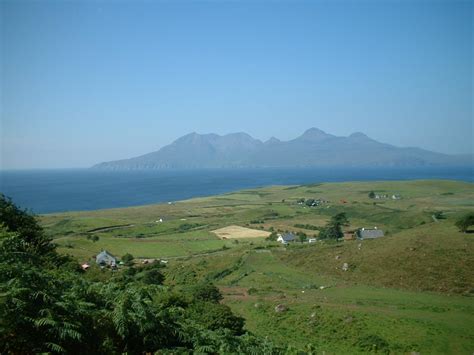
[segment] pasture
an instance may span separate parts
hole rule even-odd
[[[310,345],[318,350],[330,353],[408,353],[412,352],[431,353],[471,354],[474,349],[474,233],[460,233],[453,223],[463,214],[474,210],[474,188],[469,182],[429,181],[332,183],[297,186],[275,186],[177,202],[171,205],[153,205],[129,208],[44,215],[39,217],[44,228],[65,253],[72,255],[81,262],[89,260],[103,248],[118,256],[130,253],[136,258],[167,258],[169,262],[165,270],[168,287],[178,288],[205,281],[217,284],[224,296],[224,303],[246,319],[246,328],[279,344],[305,350]],[[336,242],[320,241],[311,244],[295,242],[286,246],[265,240],[270,231],[304,233],[309,237],[318,237],[318,228],[325,225],[331,217],[343,211],[349,220],[346,230],[376,227],[385,231],[385,237],[373,240]],[[301,202],[301,198],[325,200],[320,206],[311,207]],[[368,196],[371,190],[388,198],[374,199]],[[276,305],[284,305],[286,311],[275,312]],[[432,218],[441,211],[442,219]],[[389,198],[394,194],[401,195],[400,199]]]

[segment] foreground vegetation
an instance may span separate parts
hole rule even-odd
[[[227,306],[218,303],[222,297],[218,289],[208,283],[198,283],[178,292],[162,286],[163,278],[160,263],[155,263],[137,268],[131,267],[114,274],[110,271],[90,270],[86,278],[81,272],[76,262],[57,253],[54,246],[33,218],[2,197],[0,201],[1,220],[0,241],[0,353],[47,353],[110,354],[155,352],[162,353],[187,353],[194,351],[201,353],[231,352],[244,353],[278,353],[282,351],[263,339],[259,339],[244,330],[244,319],[233,314]]]
[[[40,235],[46,241],[44,254],[24,259],[17,259],[18,251],[8,249],[9,240],[28,236],[5,222],[2,241],[2,301],[1,330],[7,345],[24,333],[23,344],[36,344],[38,351],[74,352],[75,346],[86,343],[105,352],[139,352],[143,351],[223,353],[322,353],[408,353],[412,352],[470,354],[474,348],[474,258],[474,243],[470,225],[474,204],[473,184],[445,181],[318,184],[302,186],[272,187],[166,204],[88,212],[75,212],[40,216]],[[277,232],[292,231],[301,239],[318,238],[316,243],[290,243],[287,247],[265,238],[220,239],[211,231],[232,225]],[[94,266],[85,273],[77,270],[80,263],[89,262],[103,248],[123,258],[129,264],[114,272]],[[384,231],[386,236],[375,240],[337,241],[344,231],[375,226]],[[167,267],[159,263],[143,264],[142,259],[165,259]],[[27,314],[21,322],[14,320],[14,314]],[[8,289],[11,284],[21,291],[19,296]],[[35,334],[39,336],[34,342],[26,340]],[[51,240],[58,246],[51,251]]]

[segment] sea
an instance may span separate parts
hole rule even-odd
[[[19,206],[37,214],[72,211],[104,209],[170,202],[197,197],[215,195],[244,189],[275,185],[311,184],[325,182],[371,181],[407,180],[418,179],[443,179],[474,182],[473,167],[424,167],[420,168],[285,168],[180,170],[152,171],[104,171],[88,169],[44,170],[32,170],[0,171],[0,192],[9,197]]]

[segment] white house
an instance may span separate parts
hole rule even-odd
[[[282,235],[280,234],[277,239],[277,241],[283,244],[289,244],[287,243],[292,242],[295,240],[295,236],[293,233],[289,232],[290,233],[285,233]]]
[[[102,266],[106,266],[107,265],[113,267],[114,267],[117,265],[117,261],[115,257],[111,254],[109,253],[105,250],[101,251],[96,257],[96,263]]]

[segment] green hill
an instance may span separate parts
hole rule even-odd
[[[136,258],[167,258],[166,285],[172,289],[183,289],[202,281],[212,282],[219,287],[224,296],[223,302],[246,320],[246,329],[285,347],[289,345],[297,349],[308,349],[309,344],[318,351],[333,353],[366,353],[371,351],[401,353],[408,352],[470,354],[474,348],[474,272],[474,234],[459,232],[454,223],[461,215],[474,210],[474,191],[470,183],[446,181],[408,181],[404,182],[366,182],[319,184],[300,186],[276,186],[162,205],[41,216],[42,225],[63,251],[84,262],[103,248],[118,256],[131,252]],[[344,212],[351,223],[344,230],[377,227],[385,232],[385,237],[374,240],[306,243],[296,243],[286,246],[260,238],[246,239],[220,239],[211,231],[231,225],[274,231],[304,232],[312,238],[336,213]],[[297,202],[303,199],[320,199],[324,202],[314,208]],[[381,198],[369,198],[371,190]],[[281,305],[282,312],[275,312],[276,305]],[[94,242],[90,236],[96,236],[100,239]],[[395,194],[401,199],[391,199]]]

